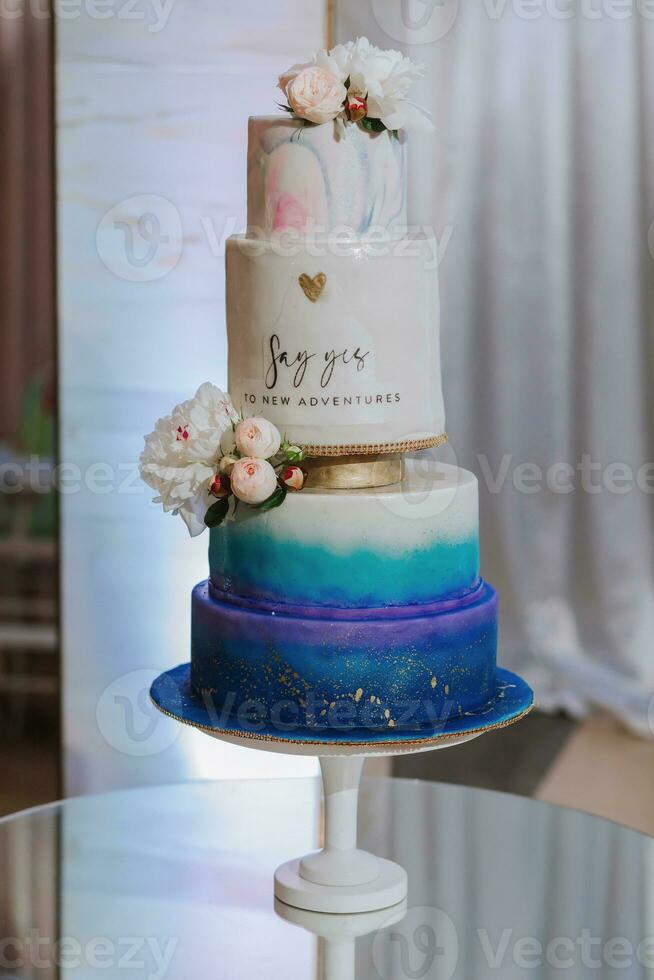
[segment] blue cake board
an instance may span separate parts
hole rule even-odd
[[[235,738],[252,741],[254,747],[266,748],[265,742],[286,743],[291,753],[294,746],[315,747],[318,755],[321,746],[373,747],[377,749],[387,745],[390,751],[406,746],[427,746],[459,736],[473,736],[513,724],[526,715],[533,706],[533,691],[521,677],[503,668],[496,668],[496,697],[491,707],[482,713],[458,715],[429,727],[374,730],[366,729],[328,729],[321,727],[294,726],[288,728],[267,722],[245,723],[238,718],[224,716],[194,692],[190,679],[190,663],[185,663],[161,674],[153,683],[150,692],[153,703],[162,713],[182,723],[219,737]]]

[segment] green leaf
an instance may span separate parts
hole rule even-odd
[[[257,505],[253,505],[255,509],[265,512],[280,506],[284,501],[288,492],[286,486],[278,486],[271,496],[261,503]]]
[[[207,511],[204,520],[206,526],[210,528],[218,527],[224,520],[227,514],[229,506],[229,497],[218,499]]]
[[[377,133],[383,132],[386,128],[381,119],[371,118],[367,116],[360,120],[359,124],[367,131]]]
[[[287,113],[293,114],[293,110],[292,109],[289,105],[285,104],[277,103],[278,107],[284,111],[289,112]]]

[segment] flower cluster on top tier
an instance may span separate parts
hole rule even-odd
[[[145,447],[140,459],[140,478],[159,494],[153,501],[163,505],[163,511],[181,515],[192,537],[208,528],[218,526],[228,514],[230,500],[239,501],[261,510],[269,510],[282,504],[288,492],[303,489],[307,473],[298,465],[305,458],[301,448],[284,441],[275,426],[264,418],[241,418],[227,395],[210,383],[204,383],[193,398],[175,407],[171,414],[158,420],[152,433],[145,437]]]
[[[398,51],[378,49],[364,37],[330,49],[318,52],[310,62],[293,65],[279,77],[278,84],[288,102],[281,107],[294,115],[311,123],[318,124],[334,121],[341,125],[355,123],[372,132],[415,128],[429,131],[434,128],[423,111],[407,98],[411,85],[424,74],[424,66],[416,63]]]

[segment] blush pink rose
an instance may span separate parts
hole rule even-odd
[[[279,451],[281,443],[280,433],[274,425],[266,419],[258,417],[252,417],[239,422],[234,431],[234,436],[237,448],[243,456],[267,459],[273,456]]]
[[[286,90],[288,85],[299,73],[312,66],[312,62],[305,63],[296,63],[279,76],[278,81],[278,87],[286,96]]]
[[[253,457],[244,457],[236,462],[231,470],[230,479],[232,491],[237,498],[248,504],[254,505],[262,503],[272,495],[277,487],[277,477],[273,468],[266,460]]]
[[[323,68],[314,65],[302,69],[292,76],[286,85],[285,92],[290,107],[296,115],[309,121],[320,124],[333,120],[342,112],[347,93],[345,86],[338,78]]]

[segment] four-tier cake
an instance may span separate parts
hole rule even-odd
[[[193,534],[210,527],[209,577],[193,591],[190,683],[192,694],[225,720],[304,731],[436,731],[454,718],[485,716],[496,699],[497,596],[479,572],[478,485],[473,473],[436,461],[425,451],[446,441],[440,365],[437,249],[434,237],[410,234],[407,224],[406,128],[417,119],[406,93],[417,67],[396,52],[380,52],[362,39],[290,69],[280,80],[288,113],[249,120],[247,168],[248,224],[246,235],[229,238],[226,252],[229,397],[208,383],[158,425],[146,442],[141,471],[167,509],[181,514]]]

